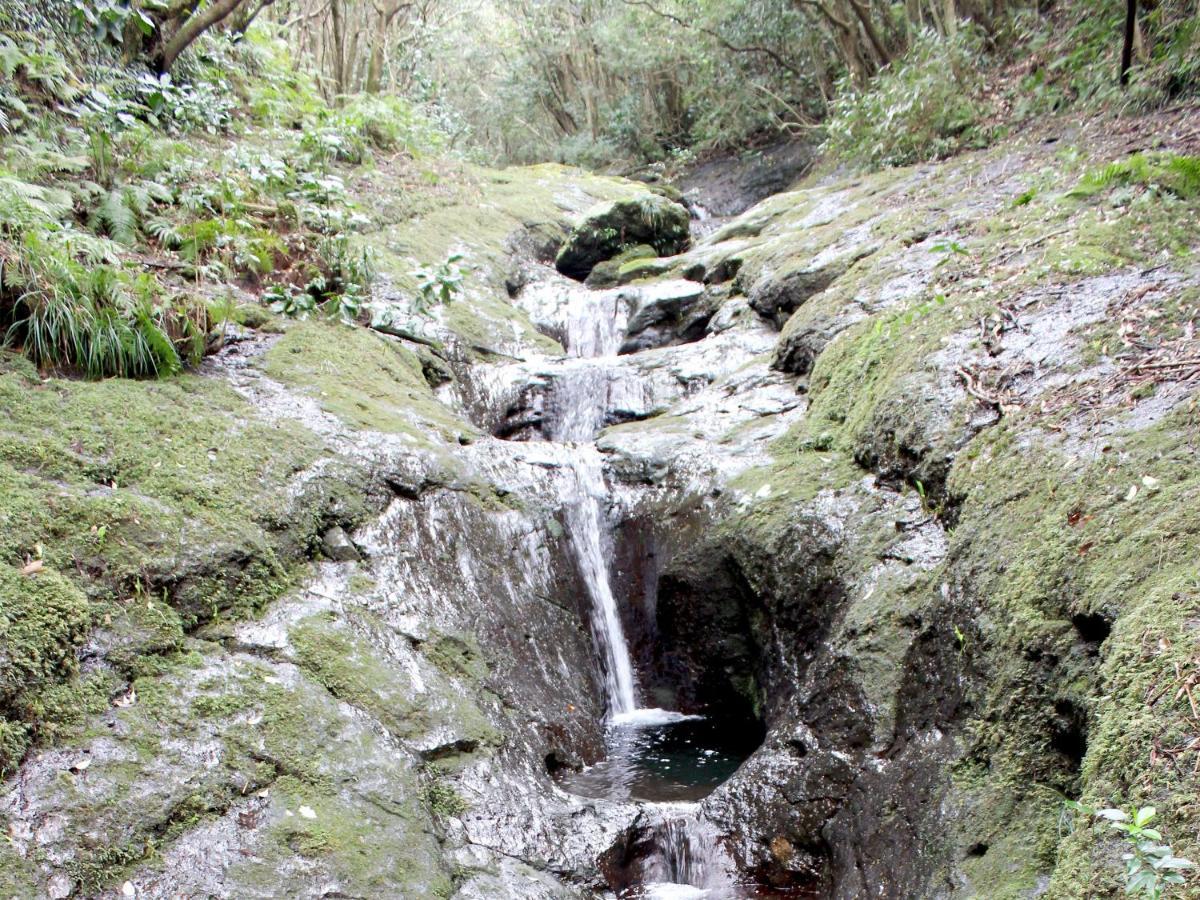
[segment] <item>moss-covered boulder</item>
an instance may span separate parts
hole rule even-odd
[[[561,273],[577,280],[585,280],[597,264],[614,258],[626,248],[642,244],[651,246],[658,256],[670,256],[685,250],[689,241],[689,214],[684,206],[651,193],[637,198],[616,201],[592,208],[571,232],[555,259],[556,266]]]
[[[75,670],[75,648],[87,633],[89,622],[88,600],[78,588],[59,574],[33,563],[22,571],[0,564],[0,715],[0,772],[6,772],[19,761],[28,744],[30,729],[24,721],[22,693]]]

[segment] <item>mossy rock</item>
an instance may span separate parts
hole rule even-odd
[[[29,744],[30,728],[22,719],[28,718],[21,696],[47,683],[71,674],[75,669],[75,651],[86,635],[90,622],[88,600],[77,587],[58,573],[47,569],[27,575],[7,565],[0,565],[0,672],[0,711],[5,718],[0,719],[0,771],[7,772],[19,762]]]
[[[597,264],[614,258],[630,245],[646,244],[653,247],[656,256],[670,256],[682,252],[689,244],[689,214],[682,205],[654,194],[648,194],[637,198],[612,202],[593,208],[571,232],[556,258],[556,266],[561,273],[578,280],[585,280]]]

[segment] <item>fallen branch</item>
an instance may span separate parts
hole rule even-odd
[[[1069,232],[1070,228],[1064,228],[1048,233],[997,259],[995,265],[1001,265],[1013,258],[1020,255],[1052,238]]]

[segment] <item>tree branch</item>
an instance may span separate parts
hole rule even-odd
[[[689,22],[671,13],[657,8],[648,0],[622,0],[626,5],[643,7],[659,17],[673,22],[686,29],[698,31],[712,38],[726,50],[736,53],[754,53],[766,55],[775,63],[798,77],[802,77],[802,73],[771,48],[756,45],[742,46],[733,44],[715,30]]]
[[[201,11],[190,16],[166,42],[157,61],[160,72],[168,72],[180,54],[203,32],[222,21],[235,11],[244,0],[215,0],[211,4]]]

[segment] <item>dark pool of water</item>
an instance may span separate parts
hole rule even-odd
[[[606,759],[580,772],[564,771],[558,774],[559,785],[572,793],[600,799],[632,799],[656,802],[687,802],[701,800],[731,776],[760,743],[762,735],[756,729],[716,718],[687,718],[682,720],[657,724],[611,725],[607,737],[608,749]]]

